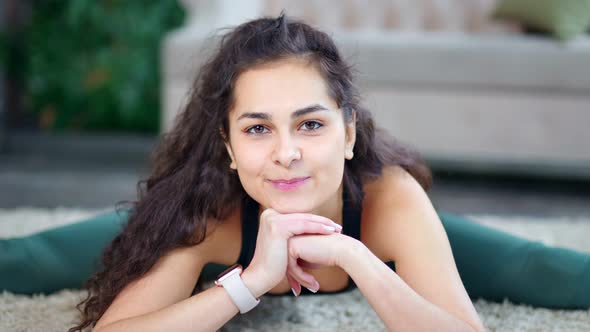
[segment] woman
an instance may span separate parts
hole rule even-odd
[[[349,289],[354,282],[389,330],[453,330],[480,331],[484,329],[458,274],[455,257],[470,296],[513,299],[552,305],[587,306],[589,290],[585,279],[576,279],[577,285],[586,285],[579,300],[568,295],[566,301],[537,293],[534,272],[555,282],[575,280],[556,267],[525,270],[516,248],[525,253],[528,266],[538,258],[561,257],[579,270],[575,278],[589,276],[587,255],[553,249],[493,231],[483,236],[481,227],[436,213],[425,193],[431,182],[429,170],[415,154],[397,144],[382,131],[375,128],[370,112],[360,107],[350,68],[342,59],[331,39],[325,34],[282,15],[275,19],[265,18],[248,22],[225,34],[215,55],[203,67],[195,82],[189,102],[154,155],[155,167],[130,212],[127,224],[103,252],[103,268],[89,280],[89,298],[82,302],[83,321],[71,331],[94,325],[95,331],[158,330],[216,330],[238,313],[253,309],[261,295],[298,294],[320,292],[331,293]],[[235,269],[217,280],[218,286],[194,293],[194,288],[206,264],[232,265],[240,262],[244,270]],[[502,264],[518,264],[518,276],[500,271]],[[530,285],[524,295],[510,286],[524,282]],[[480,276],[497,268],[495,282]],[[458,239],[451,247],[446,232]],[[395,271],[384,263],[395,262]]]
[[[458,275],[444,230],[422,187],[410,174],[415,174],[426,186],[430,180],[425,167],[382,137],[375,137],[370,114],[359,107],[350,72],[327,35],[282,16],[277,19],[261,19],[246,23],[224,37],[219,51],[202,70],[187,107],[159,152],[156,168],[148,182],[146,195],[140,201],[127,226],[105,254],[106,269],[96,280],[97,300],[111,302],[107,296],[116,296],[96,324],[95,331],[122,330],[216,330],[240,311],[245,312],[258,303],[256,299],[265,294],[300,293],[300,284],[312,291],[334,292],[347,287],[351,276],[388,328],[442,328],[446,330],[484,330]],[[242,228],[241,202],[250,198],[260,205],[255,218],[259,223],[253,257],[231,288],[224,284],[190,296],[202,268],[209,262],[231,264],[239,260],[242,232],[255,225]],[[360,203],[362,191],[364,195],[360,240],[342,233],[343,206]],[[397,274],[384,264],[383,260],[396,260]],[[112,269],[129,266],[115,273],[124,273],[126,281],[121,283]],[[351,198],[344,203],[345,191]]]

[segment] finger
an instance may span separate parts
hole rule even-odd
[[[293,291],[295,296],[299,296],[301,292],[301,286],[299,282],[291,275],[291,271],[288,267],[287,269],[287,278],[292,290]]]
[[[309,273],[304,271],[297,263],[297,259],[291,255],[289,255],[288,264],[288,269],[292,277],[300,284],[304,286],[310,290],[310,291],[315,292],[319,289],[319,284],[313,275]]]
[[[277,218],[281,220],[306,220],[310,221],[324,224],[328,226],[332,226],[336,228],[342,228],[342,226],[335,222],[330,219],[323,216],[314,214],[306,213],[292,213],[282,214],[271,208],[266,208],[260,216],[260,220],[265,220],[271,218],[274,220]]]
[[[305,220],[313,222],[319,223],[337,228],[342,229],[342,226],[328,218],[319,215],[304,213],[292,213],[286,214],[280,216],[280,220],[287,220],[291,221],[296,220]]]
[[[308,234],[323,234],[327,235],[337,233],[341,231],[334,227],[323,224],[301,220],[290,221],[286,221],[282,220],[281,223],[285,227],[287,231],[291,236],[295,235]]]
[[[341,233],[342,231],[342,226],[322,216],[312,214],[302,213],[281,214],[270,208],[266,208],[263,212],[260,219],[261,223],[268,225],[276,226],[276,224],[283,224],[287,223],[292,224],[297,224],[297,227],[302,227],[301,222],[304,221],[310,223],[316,223],[321,225],[329,231]],[[301,229],[294,234],[314,233],[323,234],[329,234],[323,230],[316,227],[312,230],[302,231]],[[277,231],[283,227],[272,227]]]

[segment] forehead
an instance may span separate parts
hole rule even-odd
[[[329,95],[329,91],[325,81],[314,64],[307,59],[293,59],[286,59],[257,66],[242,73],[237,78],[233,93],[234,101],[230,116],[235,119],[243,112],[288,112],[315,104],[323,105],[331,109],[337,109],[337,103]]]

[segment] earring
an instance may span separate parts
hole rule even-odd
[[[350,160],[353,159],[354,154],[352,150],[347,150],[346,154],[346,158]]]

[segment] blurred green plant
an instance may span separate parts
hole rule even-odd
[[[142,1],[109,0],[34,0],[31,20],[24,34],[25,49],[29,55],[25,70],[25,108],[38,114],[40,127],[58,130],[69,129],[79,130],[124,131],[156,133],[159,129],[160,99],[160,43],[165,33],[181,25],[185,15],[183,10],[175,0]]]
[[[6,60],[7,47],[7,43],[6,38],[3,31],[0,31],[0,71],[4,69]]]

